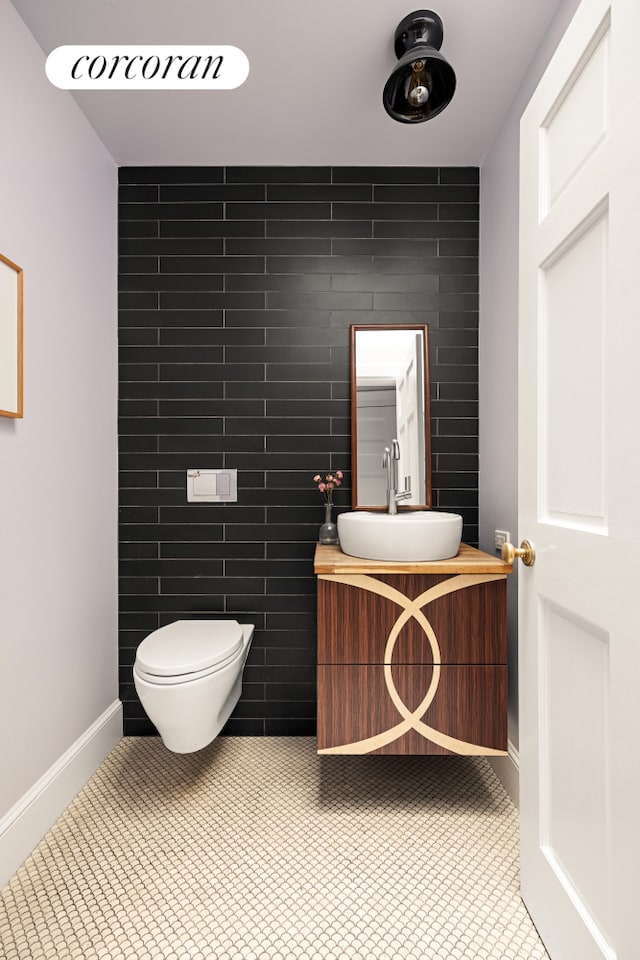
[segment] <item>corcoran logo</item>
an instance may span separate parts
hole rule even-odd
[[[232,89],[242,85],[249,73],[249,62],[244,52],[235,46],[207,45],[168,46],[132,45],[66,45],[54,49],[46,59],[46,73],[50,82],[61,89],[178,89],[199,90]]]

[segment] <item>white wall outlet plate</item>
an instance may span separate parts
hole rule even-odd
[[[503,544],[511,540],[510,534],[508,531],[498,530],[494,530],[494,544],[496,550],[500,551]]]
[[[186,479],[187,502],[237,502],[237,469],[188,469]]]

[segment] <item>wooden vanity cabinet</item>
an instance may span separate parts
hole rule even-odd
[[[317,546],[314,569],[318,577],[318,715],[317,738],[319,753],[434,754],[495,755],[507,752],[507,684],[506,577],[512,568],[497,558],[463,545],[457,558],[436,563],[396,564],[362,560],[344,555],[338,547]]]

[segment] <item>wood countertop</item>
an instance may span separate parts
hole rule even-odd
[[[456,557],[439,561],[409,561],[405,562],[372,560],[353,557],[343,553],[339,546],[317,544],[314,559],[314,573],[320,574],[390,573],[451,574],[499,574],[506,575],[513,572],[513,566],[494,556],[462,543]]]

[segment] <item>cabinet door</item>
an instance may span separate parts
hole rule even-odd
[[[320,576],[318,580],[318,663],[429,663],[436,662],[456,664],[477,663],[506,664],[506,577],[462,575],[391,575],[368,575]]]
[[[388,666],[379,665],[319,665],[318,670],[318,751],[322,753],[435,754],[489,755],[505,753],[507,746],[507,683],[506,666],[462,665],[435,667],[431,665],[404,664]]]

